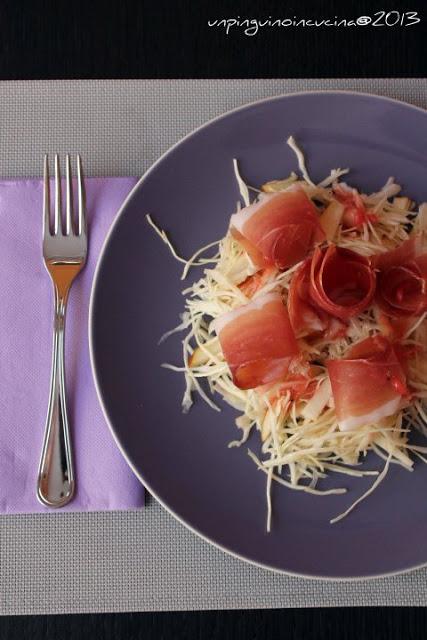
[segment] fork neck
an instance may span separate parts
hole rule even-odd
[[[74,279],[81,269],[81,265],[73,262],[66,263],[64,262],[47,262],[47,268],[53,280],[56,294],[58,299],[62,300],[65,305],[68,296],[69,290]]]

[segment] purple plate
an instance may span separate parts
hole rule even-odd
[[[291,133],[304,149],[312,178],[321,180],[334,167],[352,167],[349,181],[367,191],[380,189],[389,176],[395,176],[407,195],[419,201],[427,200],[427,112],[397,101],[367,95],[341,92],[318,92],[285,96],[248,105],[206,124],[176,145],[147,172],[125,202],[104,246],[93,289],[90,326],[92,358],[100,399],[115,439],[133,470],[164,507],[194,531],[221,548],[258,565],[298,575],[335,578],[366,577],[406,570],[427,563],[427,466],[418,462],[412,474],[394,465],[384,483],[345,520],[332,526],[328,522],[370,486],[372,479],[354,479],[336,475],[323,486],[347,486],[347,495],[317,497],[274,486],[272,533],[266,534],[265,474],[258,472],[247,454],[247,447],[228,449],[227,444],[239,435],[234,425],[235,411],[225,406],[219,414],[199,400],[187,416],[180,413],[184,382],[181,375],[161,368],[163,361],[180,363],[180,336],[174,336],[158,347],[159,336],[175,325],[183,308],[181,268],[145,221],[145,213],[151,213],[160,226],[166,229],[181,254],[189,256],[201,246],[223,236],[239,195],[232,169],[232,157],[239,158],[242,175],[255,186],[270,179],[284,177],[297,168],[295,156],[284,142]],[[260,450],[255,433],[248,444],[256,453]],[[381,468],[377,458],[368,458],[366,466]],[[191,271],[189,281],[199,276]]]

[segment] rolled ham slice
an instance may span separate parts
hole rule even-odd
[[[384,254],[373,257],[372,262],[378,272],[378,283],[376,295],[376,301],[381,310],[388,316],[395,318],[419,316],[427,310],[427,250],[423,234],[416,234],[397,248]]]
[[[325,249],[316,248],[311,260],[310,281],[310,298],[319,308],[331,315],[344,321],[363,312],[371,304],[375,291],[375,274],[367,258],[353,251],[331,244]]]
[[[289,268],[305,258],[311,249],[318,243],[324,240],[325,235],[320,225],[317,210],[309,198],[302,189],[292,187],[284,192],[261,194],[257,202],[243,209],[231,216],[230,225],[232,234],[243,246],[255,264],[261,268],[273,266],[279,269]]]
[[[310,297],[310,261],[306,261],[296,272],[293,277],[291,283],[288,300],[288,308],[291,324],[297,338],[301,338],[322,332],[325,332],[328,327],[329,319],[328,315],[314,304]]]
[[[396,248],[381,254],[377,255],[371,257],[371,262],[374,267],[380,271],[384,271],[390,268],[402,265],[412,261],[418,256],[422,255],[423,251],[423,239],[422,234],[416,234],[406,240]]]
[[[397,412],[403,404],[403,398],[409,394],[406,385],[406,377],[401,365],[392,345],[385,337],[379,335],[364,340],[351,348],[344,359],[326,361],[327,365],[338,422],[340,430],[351,430],[369,424],[377,424],[380,420]]]
[[[427,269],[424,275],[418,264],[414,263],[391,268],[386,271],[379,274],[378,279],[378,288],[376,298],[378,305],[384,312],[392,317],[413,316],[418,316],[427,311]]]
[[[368,260],[356,253],[330,245],[327,250],[316,249],[312,259],[307,261],[297,270],[292,279],[289,292],[288,305],[290,320],[297,338],[306,337],[321,333],[327,339],[333,340],[345,335],[347,330],[346,320],[364,310],[371,303],[375,286],[375,276]]]
[[[241,389],[249,389],[280,380],[285,377],[293,360],[297,362],[300,351],[280,294],[276,293],[271,293],[260,296],[249,303],[216,319],[213,324],[213,328],[218,335],[222,350],[231,372],[234,384]]]

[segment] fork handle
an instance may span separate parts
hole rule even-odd
[[[37,497],[45,505],[51,507],[62,507],[72,499],[75,487],[73,464],[66,404],[65,383],[65,368],[64,364],[65,352],[65,322],[68,294],[68,290],[60,292],[55,285],[55,309],[54,320],[52,365],[49,400],[46,424],[37,485]]]

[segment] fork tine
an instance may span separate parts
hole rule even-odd
[[[71,166],[69,153],[66,156],[66,205],[65,228],[65,235],[73,234],[73,225],[72,221],[73,213],[72,186]]]
[[[58,154],[55,154],[55,200],[54,223],[54,234],[62,234],[61,209],[61,178],[60,171],[59,158]]]
[[[50,234],[50,192],[49,173],[48,156],[49,155],[45,154],[44,159],[44,184],[43,207],[43,237]]]
[[[78,235],[86,234],[87,228],[86,216],[85,199],[84,179],[83,178],[82,163],[80,154],[77,154],[77,168],[78,190]]]

